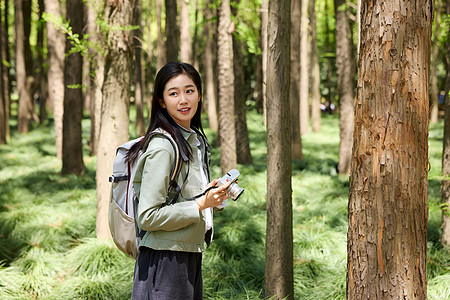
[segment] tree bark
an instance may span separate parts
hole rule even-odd
[[[212,18],[211,10],[209,6],[211,1],[207,1],[204,11],[204,18],[206,22],[204,26],[204,33],[205,43],[204,50],[203,59],[205,82],[205,87],[206,91],[204,100],[207,104],[207,108],[208,116],[209,127],[213,130],[217,132],[218,130],[217,102],[216,93],[216,83],[214,73],[213,41],[212,34],[211,18]]]
[[[300,82],[299,86],[300,100],[299,116],[300,120],[300,134],[303,135],[307,134],[309,130],[309,63],[310,65],[309,56],[309,33],[308,26],[309,28],[308,10],[309,0],[301,0],[301,8],[300,31]]]
[[[189,12],[188,1],[184,0],[179,0],[180,6],[180,58],[182,62],[193,64],[192,57],[192,46],[190,30],[190,25]]]
[[[441,1],[435,0],[437,6],[435,11],[436,13],[434,19],[434,28],[433,47],[432,56],[431,63],[432,61],[431,68],[431,104],[430,123],[433,124],[437,123],[438,119],[439,111],[439,97],[438,78],[437,73],[438,75],[438,69],[437,69],[439,57],[439,34],[440,18],[441,12],[440,14]]]
[[[221,57],[218,61],[218,88],[219,108],[218,112],[219,124],[219,131],[221,150],[221,157],[220,162],[223,175],[231,169],[236,168],[237,163],[236,150],[235,118],[234,105],[234,85],[233,62],[233,49],[231,31],[232,24],[231,19],[230,0],[223,0],[220,5],[219,12],[218,37],[218,57]]]
[[[39,73],[39,86],[38,84],[39,93],[38,97],[39,101],[39,110],[40,108],[39,117],[39,121],[42,125],[47,118],[47,112],[46,108],[47,96],[48,93],[47,88],[47,83],[46,70],[47,70],[44,66],[45,62],[44,53],[44,27],[45,27],[44,23],[39,22],[38,25],[37,42],[37,46],[38,50],[37,53],[37,57]],[[42,20],[42,16],[45,11],[44,0],[38,0],[39,12],[39,20]]]
[[[368,1],[361,3],[361,40],[359,60],[358,96],[355,112],[355,128],[350,183],[348,213],[347,299],[427,299],[426,265],[427,245],[428,139],[429,85],[430,65],[432,8],[431,0],[411,1],[404,0],[396,2],[380,1],[376,2]]]
[[[178,61],[179,45],[179,36],[180,38],[179,30],[177,22],[177,0],[165,0],[166,16],[166,24],[165,28],[166,38],[166,49],[167,61],[170,62]]]
[[[11,81],[9,77],[9,66],[5,65],[6,64],[1,64],[2,75],[2,79],[4,83],[3,92],[5,96],[5,118],[3,119],[6,125],[5,130],[5,136],[7,142],[10,137],[10,129],[9,125],[10,111],[11,97],[10,99],[11,89]],[[2,54],[2,58],[8,62],[12,61],[10,55],[9,34],[9,24],[8,26],[9,19],[8,15],[9,5],[9,1],[5,1],[4,9],[3,14],[4,18],[4,22],[1,26],[2,33],[2,39],[3,37],[1,50]]]
[[[8,143],[9,135],[9,105],[10,101],[9,92],[9,75],[8,68],[3,62],[0,66],[1,97],[0,110],[0,145]],[[7,33],[4,27],[3,19],[3,15],[0,10],[0,61],[7,60],[6,56],[6,52],[8,48],[8,42]]]
[[[269,1],[268,51],[267,70],[267,212],[266,247],[265,292],[267,298],[280,299],[294,299],[293,274],[293,240],[292,217],[292,197],[291,176],[292,172],[290,116],[289,112],[290,66],[290,0]]]
[[[144,90],[142,74],[142,38],[141,11],[142,9],[141,0],[135,0],[135,6],[133,12],[134,13],[133,20],[133,24],[139,28],[133,31],[133,43],[134,47],[133,51],[134,59],[134,81],[135,89],[134,96],[136,111],[135,126],[137,134],[141,136],[145,134],[144,109]]]
[[[290,108],[291,127],[292,147],[291,151],[293,160],[301,160],[303,159],[299,117],[300,113],[300,24],[299,20],[301,20],[301,0],[291,0],[291,11],[290,22],[291,26],[290,49],[290,94],[289,98],[290,100],[289,104]]]
[[[268,124],[267,123],[267,115],[266,108],[267,94],[266,96],[267,86],[266,84],[267,80],[267,62],[268,50],[267,46],[268,42],[268,0],[261,0],[261,35],[262,45],[261,49],[262,61],[262,93],[263,107],[262,105],[264,120],[264,125]]]
[[[319,56],[317,42],[317,29],[315,1],[316,0],[312,0],[311,3],[310,17],[311,23],[311,127],[313,132],[319,132],[321,125],[321,111],[320,106],[321,102],[320,85],[320,72],[318,56]]]
[[[445,57],[446,61],[447,72],[446,81],[444,101],[445,105],[444,129],[443,148],[442,169],[444,178],[449,178],[450,174],[450,103],[448,94],[450,89],[450,40],[447,38],[446,49],[446,53]],[[443,179],[441,188],[442,198],[442,243],[448,247],[450,247],[450,179]],[[450,1],[446,1],[446,11],[447,15],[450,15]]]
[[[72,46],[71,40],[67,36],[66,41],[66,57],[64,71],[64,104],[63,127],[63,144],[62,167],[62,173],[67,174],[73,174],[80,175],[85,172],[85,168],[83,160],[82,130],[81,123],[83,116],[83,109],[84,105],[81,85],[82,83],[82,56],[80,52],[70,53]],[[66,2],[67,17],[70,23],[69,24],[74,34],[82,35],[83,25],[83,0],[72,0]]]
[[[112,168],[115,155],[115,149],[129,139],[128,129],[129,123],[129,105],[132,65],[132,48],[130,50],[132,35],[128,30],[121,30],[119,31],[111,31],[108,36],[107,45],[107,52],[105,70],[105,77],[103,87],[103,94],[101,123],[98,148],[96,181],[97,183],[97,218],[96,229],[97,237],[102,239],[111,237],[108,225],[108,200],[110,187],[108,182],[108,178],[112,173]],[[109,17],[107,21],[110,26],[128,26],[132,24],[132,18],[134,1],[126,1],[122,3],[116,3],[109,1],[106,6],[106,11],[105,15]]]
[[[64,106],[64,65],[65,37],[63,33],[57,30],[52,22],[47,22],[46,26],[47,32],[47,38],[48,60],[49,67],[47,76],[48,80],[48,100],[49,104],[52,108],[54,120],[56,147],[57,158],[62,159],[63,118]],[[63,8],[59,1],[53,0],[44,0],[46,12],[58,18],[62,17],[65,13]]]
[[[336,35],[336,64],[338,79],[337,85],[339,94],[340,112],[340,134],[339,157],[338,170],[340,174],[349,174],[350,170],[351,153],[352,149],[352,141],[354,122],[354,94],[353,90],[354,84],[353,49],[350,38],[351,34],[351,30],[347,16],[346,0],[335,0]]]
[[[164,33],[162,25],[162,10],[163,0],[156,0],[156,15],[158,31],[156,47],[157,70],[159,70],[165,65],[167,61],[166,52],[166,44],[164,41]],[[167,29],[166,27],[166,31],[167,33]]]

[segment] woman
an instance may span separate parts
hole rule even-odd
[[[212,189],[217,184],[218,178],[209,183],[209,162],[205,157],[207,143],[202,133],[200,110],[202,97],[202,87],[200,75],[190,64],[173,62],[166,65],[158,72],[155,81],[150,124],[144,139],[128,152],[129,163],[137,163],[135,178],[133,184],[139,202],[137,206],[136,218],[139,228],[145,232],[140,245],[140,251],[136,260],[132,299],[202,299],[202,277],[201,270],[202,254],[205,240],[208,246],[212,239],[212,208],[219,206],[229,197],[226,193],[229,183]],[[169,186],[169,177],[175,154],[173,147],[168,139],[162,136],[154,136],[150,138],[150,133],[159,128],[169,133],[178,145],[181,152],[186,154],[188,161],[183,163],[179,174],[176,180],[182,189],[174,204],[172,201],[176,193]],[[200,194],[207,188],[212,188],[196,200],[191,199]],[[138,161],[135,161],[140,149],[145,151]],[[148,143],[147,149],[142,148]]]

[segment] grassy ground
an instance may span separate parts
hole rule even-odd
[[[95,158],[85,154],[87,173],[84,177],[59,175],[61,164],[55,157],[54,134],[50,125],[33,130],[25,135],[14,134],[9,144],[0,147],[0,271],[0,299],[130,299],[134,261],[125,256],[109,242],[95,240],[96,197],[95,192]],[[345,299],[346,249],[348,178],[336,174],[339,133],[337,117],[328,115],[323,117],[321,133],[310,133],[303,138],[304,162],[294,164],[293,174],[294,268],[296,299]],[[215,214],[215,242],[204,254],[203,274],[205,299],[263,299],[264,267],[266,168],[265,130],[260,116],[250,112],[248,119],[252,152],[255,163],[250,166],[238,166],[242,174],[238,184],[245,188],[245,194],[236,202],[232,202],[223,212]],[[430,149],[428,257],[427,266],[429,299],[450,299],[450,254],[439,244],[441,215],[439,206],[442,141],[442,123],[430,128]],[[214,148],[212,160],[214,178],[220,176],[218,148]],[[206,129],[210,141],[214,145],[217,136]],[[87,120],[83,140],[88,141],[89,129]]]

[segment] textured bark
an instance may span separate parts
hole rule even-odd
[[[448,94],[450,89],[450,40],[447,40],[446,48],[447,48],[445,59],[446,59],[447,72],[444,101],[445,105],[444,134],[443,145],[443,157],[442,162],[443,174],[447,179],[450,175],[450,103]],[[450,180],[446,179],[442,183],[441,189],[442,195],[442,243],[450,248]],[[447,15],[450,15],[450,1],[446,1],[446,11]]]
[[[437,69],[439,57],[439,43],[438,39],[439,35],[440,17],[441,13],[440,14],[441,1],[435,0],[437,6],[435,11],[436,13],[434,19],[434,30],[432,58],[431,61],[432,62],[431,67],[431,102],[430,123],[434,124],[438,122],[439,106],[439,97],[438,78],[437,73],[438,75],[438,69]]]
[[[291,177],[292,171],[290,117],[289,111],[290,71],[290,1],[286,0],[269,1],[268,52],[267,71],[267,209],[266,244],[265,291],[265,297],[273,299],[294,299],[293,276],[293,240],[292,217],[292,196]]]
[[[348,213],[347,299],[427,299],[426,278],[427,231],[428,211],[427,207],[429,80],[432,11],[431,0],[412,1],[402,0],[394,3],[387,1],[366,1],[361,4],[361,40],[359,60],[358,96],[355,112],[355,128],[350,183]]]
[[[96,175],[97,191],[97,215],[96,232],[98,238],[110,238],[110,233],[108,226],[108,201],[110,186],[108,182],[108,178],[112,172],[112,167],[115,156],[115,149],[120,145],[129,139],[128,129],[129,123],[129,105],[132,65],[132,49],[130,49],[132,36],[131,32],[124,30],[122,31],[111,31],[108,36],[107,43],[107,51],[103,89],[102,113],[97,158],[97,171]],[[105,15],[109,17],[107,21],[110,26],[128,26],[132,24],[132,14],[134,5],[134,1],[126,1],[119,5],[120,7],[108,2],[105,9],[106,11]]]
[[[48,80],[48,100],[49,104],[53,109],[54,125],[55,129],[56,151],[58,158],[62,158],[62,138],[63,134],[64,88],[64,64],[65,38],[64,34],[57,30],[52,22],[47,22],[46,28],[47,30],[47,38],[48,60],[49,67],[47,76]],[[50,14],[58,18],[64,15],[65,10],[57,0],[44,0],[46,13]]]
[[[352,141],[354,122],[354,94],[353,90],[354,84],[354,65],[353,50],[351,42],[351,30],[347,16],[345,0],[335,0],[336,35],[336,63],[338,79],[337,86],[339,95],[340,111],[340,134],[339,157],[338,170],[340,174],[348,174],[350,170],[351,155],[352,147]]]
[[[218,57],[221,57],[218,61],[218,93],[219,107],[218,111],[220,143],[221,149],[221,157],[220,161],[222,173],[226,173],[231,169],[236,168],[237,163],[236,150],[235,118],[234,105],[234,85],[233,62],[233,51],[232,38],[230,30],[232,25],[231,20],[230,0],[223,0],[220,5],[219,12],[218,35]]]
[[[291,13],[290,20],[291,24],[290,51],[290,93],[289,97],[290,101],[289,103],[290,109],[291,126],[292,146],[292,158],[295,160],[303,160],[300,127],[300,121],[299,117],[300,107],[300,24],[299,20],[301,19],[301,0],[291,0]]]
[[[261,35],[262,45],[261,49],[262,57],[262,96],[263,104],[262,108],[263,108],[264,123],[266,126],[267,122],[266,104],[267,98],[266,94],[267,88],[267,60],[268,50],[267,46],[268,42],[268,0],[261,0]]]
[[[142,6],[141,4],[142,0],[135,0],[135,6],[133,12],[133,24],[139,28],[133,31],[133,41],[134,49],[133,47],[134,63],[134,82],[135,88],[134,97],[136,110],[135,125],[136,131],[139,136],[145,135],[144,108],[144,90],[142,74],[142,42],[143,38],[142,35],[141,14]]]
[[[309,66],[310,62],[309,60],[310,56],[309,53],[310,49],[309,40],[309,27],[308,10],[309,0],[301,0],[301,7],[300,30],[300,86],[299,84],[300,102],[299,114],[300,122],[300,134],[303,135],[308,133],[309,129]]]
[[[83,158],[82,131],[81,123],[83,116],[83,95],[81,86],[82,82],[82,57],[81,53],[77,52],[69,54],[72,48],[71,40],[67,36],[66,41],[66,55],[64,71],[64,104],[63,127],[63,141],[62,172],[65,174],[74,174],[79,175],[85,172],[85,168]],[[73,33],[81,36],[83,28],[83,13],[84,9],[82,0],[72,0],[66,2],[67,17]]]
[[[179,45],[179,38],[180,36],[177,21],[177,0],[165,0],[166,16],[166,24],[165,28],[166,38],[166,49],[167,61],[170,62],[178,61]]]
[[[192,46],[190,30],[189,13],[188,2],[185,0],[179,0],[180,6],[180,58],[182,62],[186,62],[192,64],[193,64],[192,57]]]
[[[209,6],[211,1],[207,1],[204,11],[204,19],[209,21],[204,24],[204,33],[205,43],[203,57],[205,87],[203,88],[206,90],[204,99],[207,105],[207,109],[209,126],[211,129],[217,132],[218,128],[217,104],[216,91],[216,83],[214,73],[213,41],[212,32],[212,25],[210,20],[212,16],[210,7]]]
[[[319,132],[321,125],[321,111],[320,106],[321,102],[320,87],[320,73],[318,57],[319,57],[317,42],[317,32],[315,0],[312,0],[311,3],[310,15],[311,25],[311,126],[313,132]]]
[[[156,16],[158,31],[156,46],[156,54],[157,66],[157,70],[161,69],[166,63],[167,62],[166,53],[166,45],[164,41],[164,33],[162,23],[162,12],[163,0],[156,0]]]

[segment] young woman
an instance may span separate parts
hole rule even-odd
[[[205,189],[217,185],[218,179],[209,182],[209,162],[205,157],[207,146],[206,138],[204,138],[200,115],[202,96],[202,85],[200,75],[190,64],[172,62],[164,66],[158,73],[155,80],[150,124],[144,139],[128,152],[128,162],[137,164],[134,182],[134,188],[139,201],[137,207],[136,218],[139,228],[145,232],[139,247],[140,251],[136,260],[132,299],[202,299],[202,276],[201,272],[202,254],[205,242],[209,245],[212,240],[212,208],[219,206],[229,197],[226,193],[229,183],[209,190],[206,194],[192,201],[192,198],[202,193]],[[175,193],[169,186],[170,171],[175,162],[175,151],[169,140],[163,136],[154,136],[150,138],[150,134],[158,128],[167,131],[177,143],[181,152],[185,153],[188,161],[182,163],[181,170],[176,180],[182,190],[174,203],[172,203]],[[136,161],[139,150],[146,152]],[[146,149],[142,148],[148,143]]]

